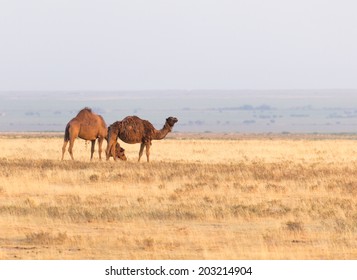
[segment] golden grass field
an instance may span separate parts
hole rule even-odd
[[[0,136],[0,259],[353,259],[357,259],[357,140],[352,137],[257,136],[225,138],[192,137],[173,133],[169,138],[152,143],[150,163],[146,163],[145,154],[140,163],[136,162],[140,145],[122,144],[129,158],[127,162],[99,161],[96,152],[93,162],[89,162],[90,148],[83,140],[77,139],[74,146],[75,161],[71,161],[67,152],[64,161],[60,161],[63,140],[61,135],[4,134]]]

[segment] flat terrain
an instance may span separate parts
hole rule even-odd
[[[128,162],[100,161],[96,152],[93,162],[89,161],[90,145],[79,139],[75,141],[74,152],[75,161],[71,161],[68,152],[61,162],[62,136],[54,134],[2,134],[0,138],[1,151],[0,156],[0,259],[357,259],[357,141],[351,137],[327,136],[238,136],[211,137],[207,135],[198,136],[173,134],[170,138],[152,143],[150,163],[146,163],[144,154],[141,163],[137,162],[139,144],[134,145],[122,144],[129,158]]]

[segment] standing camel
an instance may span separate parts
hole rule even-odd
[[[67,125],[65,130],[64,141],[62,149],[62,159],[63,161],[66,148],[68,142],[70,142],[69,146],[68,151],[73,161],[74,158],[73,155],[73,147],[75,139],[78,137],[82,139],[91,141],[91,159],[92,161],[94,150],[95,142],[98,137],[99,154],[99,158],[101,161],[102,145],[103,141],[107,136],[108,130],[105,122],[102,116],[93,113],[91,109],[86,107],[79,112],[76,117],[69,121]]]
[[[138,160],[139,162],[143,152],[144,148],[146,148],[146,152],[147,162],[149,162],[150,148],[152,140],[160,140],[166,137],[167,134],[172,131],[173,126],[179,119],[172,117],[167,118],[165,123],[162,129],[160,130],[155,129],[153,125],[147,120],[143,120],[136,116],[129,116],[120,121],[118,121],[109,126],[108,133],[108,143],[106,151],[106,155],[107,161],[110,156],[115,154],[115,144],[118,138],[126,143],[130,144],[141,143]]]

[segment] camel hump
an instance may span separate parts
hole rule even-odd
[[[75,117],[80,119],[84,118],[87,118],[92,115],[94,115],[94,113],[93,113],[91,108],[87,107],[84,108],[78,112],[77,116]]]
[[[87,107],[86,107],[79,111],[79,112],[75,118],[78,121],[82,124],[93,125],[99,125],[106,128],[107,130],[107,126],[102,116],[97,114],[93,112],[91,108]]]
[[[85,112],[89,113],[93,113],[91,108],[87,107],[84,107],[84,108],[80,110],[78,114],[83,113],[87,113]]]
[[[125,117],[122,121],[124,123],[133,123],[142,122],[143,120],[137,116],[133,115],[135,116],[129,116]]]

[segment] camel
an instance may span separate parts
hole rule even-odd
[[[120,147],[119,143],[116,143],[115,156],[116,154],[115,159],[119,159],[123,161],[127,161],[127,158],[125,154],[125,149],[121,147]],[[87,139],[85,144],[86,146],[87,149]],[[107,136],[105,139],[107,140]],[[109,156],[112,157],[112,155]]]
[[[166,137],[167,134],[172,131],[173,126],[179,119],[172,117],[167,118],[165,123],[162,129],[160,130],[155,129],[153,125],[148,121],[140,118],[136,116],[129,116],[120,121],[114,122],[108,129],[108,142],[106,151],[106,155],[107,161],[110,156],[115,154],[115,147],[114,143],[116,143],[118,138],[126,143],[131,144],[141,143],[138,160],[139,162],[143,152],[144,148],[146,148],[146,152],[147,162],[149,162],[151,140],[160,140]]]
[[[73,147],[75,139],[78,137],[82,139],[91,141],[91,161],[93,157],[95,142],[98,138],[99,154],[99,158],[101,161],[102,145],[103,141],[107,136],[108,130],[105,122],[102,116],[93,113],[91,109],[86,107],[78,113],[76,117],[69,121],[65,129],[64,141],[62,149],[62,159],[63,161],[66,148],[68,142],[70,142],[69,146],[68,151],[73,161],[74,160],[73,153]]]
[[[119,143],[116,143],[115,150],[115,155],[116,155],[114,159],[115,159],[115,160],[119,158],[120,159],[124,161],[128,160],[127,159],[126,155],[125,154],[125,149],[121,147],[120,147]],[[112,156],[111,154],[110,156]]]

